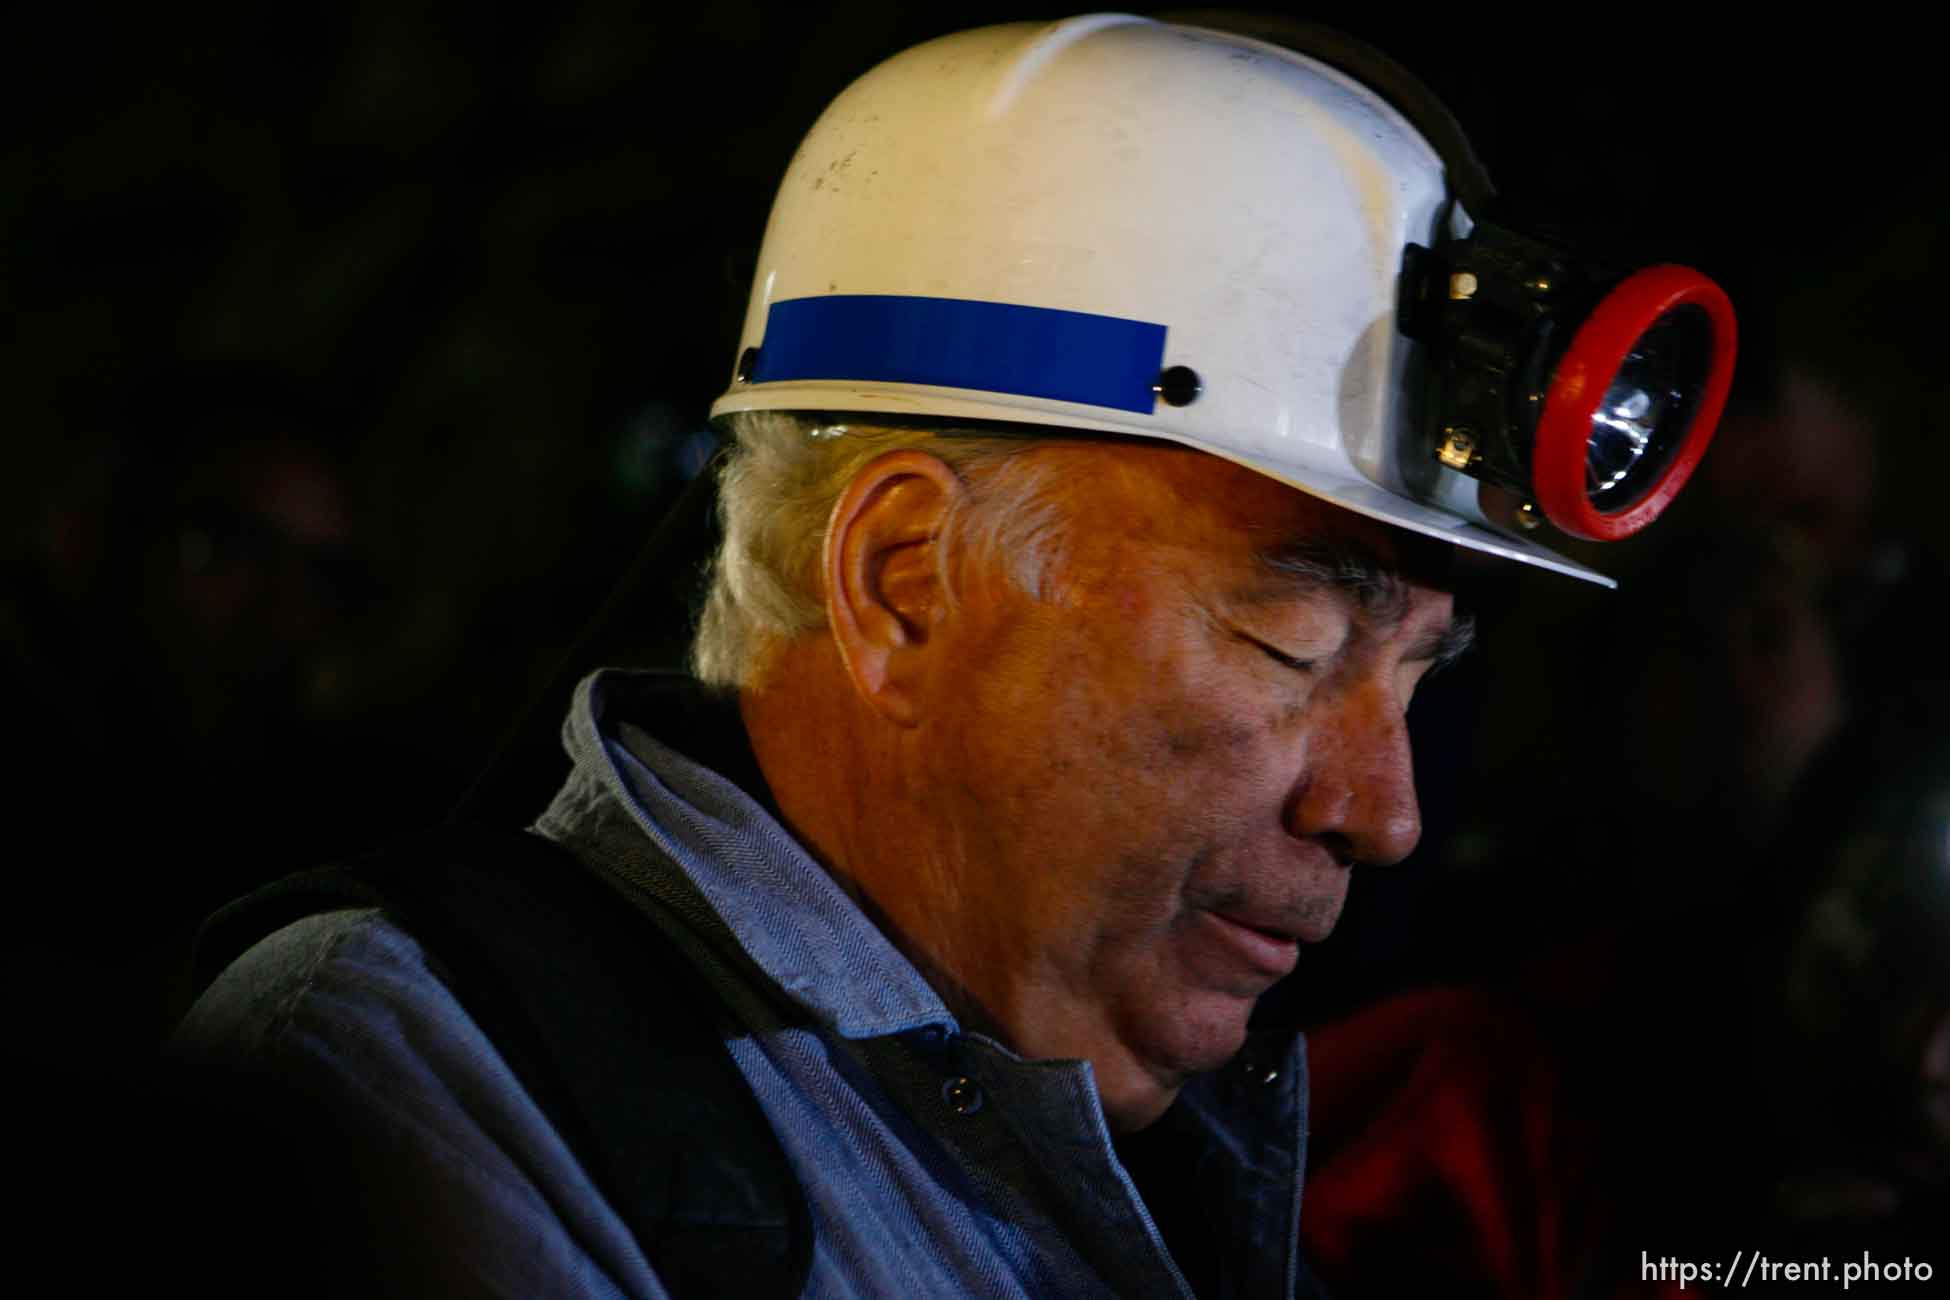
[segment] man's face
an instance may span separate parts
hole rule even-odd
[[[1403,714],[1418,680],[1445,648],[1450,596],[1402,574],[1397,533],[1220,459],[1188,450],[1077,445],[1051,447],[1069,520],[1068,541],[1039,601],[977,565],[964,578],[953,652],[925,724],[934,806],[960,859],[946,967],[1026,1056],[1090,1058],[1110,1099],[1120,1075],[1176,1087],[1186,1073],[1220,1066],[1241,1047],[1251,1005],[1297,961],[1298,942],[1324,939],[1340,914],[1353,863],[1393,863],[1409,853],[1420,832]],[[1365,598],[1345,584],[1307,575],[1307,562],[1334,553],[1372,556],[1385,572]]]

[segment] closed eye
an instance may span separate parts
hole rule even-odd
[[[1286,668],[1297,672],[1310,673],[1317,667],[1317,662],[1292,656],[1250,634],[1235,629],[1234,633],[1242,640],[1256,647],[1275,662]]]

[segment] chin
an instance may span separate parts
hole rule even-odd
[[[1152,1027],[1152,1059],[1180,1077],[1217,1070],[1232,1060],[1244,1046],[1247,1035],[1247,1023],[1254,1001],[1225,995],[1209,994],[1193,998],[1178,1016]]]

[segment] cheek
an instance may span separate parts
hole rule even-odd
[[[1289,717],[1285,707],[1270,710],[1244,692],[1228,692],[1219,685],[1205,691],[1180,697],[1157,715],[1167,760],[1173,767],[1217,773],[1230,773],[1258,770]]]
[[[1270,693],[1263,681],[1224,666],[1203,648],[1156,653],[1137,660],[1132,685],[1137,705],[1126,710],[1114,732],[1101,738],[1130,786],[1145,791],[1145,803],[1123,809],[1135,829],[1167,815],[1180,836],[1208,842],[1217,834],[1237,835],[1239,820],[1256,806],[1279,803],[1280,773],[1291,766],[1303,704],[1298,695]]]
[[[1229,662],[1206,629],[1188,618],[1165,618],[1142,585],[1113,588],[1091,611],[1036,608],[995,644],[982,672],[970,676],[975,711],[986,719],[993,751],[977,760],[1001,796],[996,821],[1091,852],[1099,860],[1118,861],[1208,836],[1217,821],[1236,822],[1240,805],[1277,801],[1278,772],[1289,763],[1304,698],[1299,691],[1280,691],[1246,665]]]

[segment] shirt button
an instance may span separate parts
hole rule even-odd
[[[965,1116],[976,1114],[983,1108],[985,1098],[981,1088],[966,1076],[956,1076],[946,1081],[942,1087],[942,1097],[945,1104],[956,1113]]]
[[[1241,1062],[1240,1071],[1249,1081],[1263,1086],[1272,1084],[1279,1078],[1280,1072],[1276,1066],[1262,1064],[1251,1060]]]

